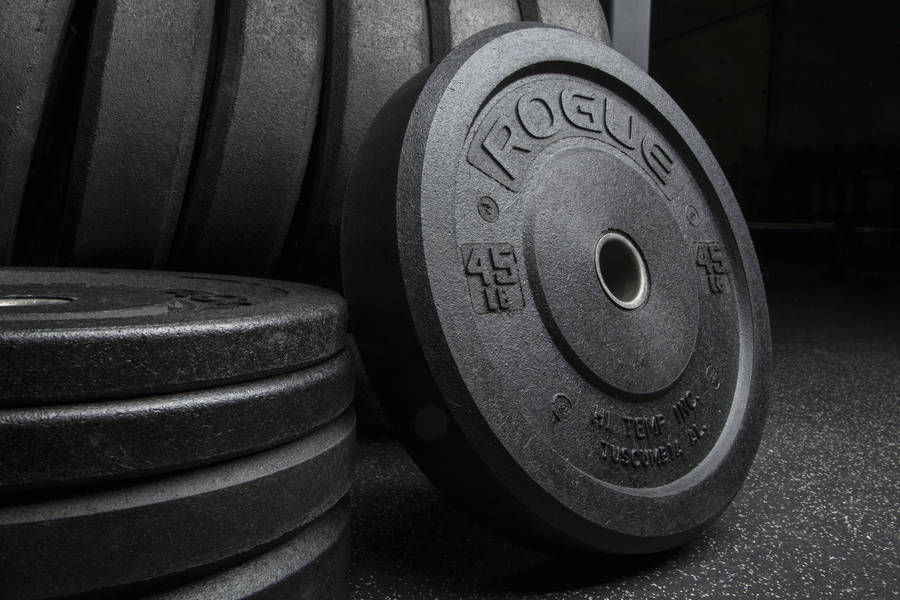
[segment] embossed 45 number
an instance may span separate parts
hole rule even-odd
[[[462,248],[466,274],[469,280],[469,288],[472,301],[476,313],[482,314],[501,311],[516,310],[523,308],[524,304],[515,252],[511,244],[464,244]]]
[[[507,245],[473,245],[466,267],[468,275],[481,275],[484,285],[509,285],[518,283],[518,271],[514,254],[512,248]]]

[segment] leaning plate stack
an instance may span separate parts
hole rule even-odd
[[[148,272],[21,268],[0,270],[0,532],[1,598],[32,599],[94,594],[112,597],[196,598],[239,599],[265,593],[267,598],[338,598],[345,595],[348,548],[348,515],[342,500],[351,485],[355,418],[349,407],[354,382],[346,350],[346,308],[339,295],[315,287],[254,279]]]

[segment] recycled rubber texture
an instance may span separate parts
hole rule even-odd
[[[3,83],[0,87],[0,264],[9,264],[33,153],[49,88],[64,36],[66,27],[74,2],[49,0],[22,2],[18,0],[1,0],[0,6],[0,79]]]
[[[476,33],[495,25],[521,21],[519,7],[515,0],[428,0],[430,25],[431,61],[440,59],[455,46]]]
[[[194,471],[65,498],[0,508],[0,554],[4,567],[4,584],[0,590],[2,599],[47,598],[101,591],[119,596],[154,587],[173,585],[235,562],[280,542],[333,507],[350,487],[356,420],[351,412],[304,438],[272,450]]]
[[[143,271],[6,268],[0,274],[0,406],[21,406],[140,396],[195,389],[256,379],[303,368],[335,355],[346,343],[346,307],[342,298],[333,292],[300,284],[246,278]],[[22,305],[36,298],[56,299],[56,304]]]
[[[537,22],[566,28],[598,40],[608,45],[612,42],[606,17],[599,0],[519,0],[523,20]]]
[[[748,230],[723,173],[695,128],[667,94],[638,67],[601,42],[561,28],[524,24],[499,26],[475,35],[400,88],[379,114],[367,136],[349,186],[343,233],[344,283],[356,340],[379,400],[413,458],[438,487],[503,535],[545,551],[581,554],[657,552],[686,542],[714,522],[735,496],[750,468],[763,429],[770,383],[770,335],[763,283]],[[638,305],[624,309],[605,288],[600,243],[611,231],[634,244],[634,260],[622,272],[649,291]]]
[[[144,600],[191,600],[202,598],[221,600],[239,600],[263,598],[274,600],[340,600],[348,597],[348,576],[350,557],[350,524],[349,506],[346,499],[305,527],[299,534],[265,553],[227,570],[164,592],[144,597]]]
[[[280,254],[299,197],[316,121],[323,67],[326,10],[324,0],[303,0],[295,2],[234,0],[228,3],[223,25],[224,39],[212,91],[211,107],[181,220],[171,266],[183,270],[268,276]]]
[[[94,15],[83,94],[66,199],[67,231],[61,261],[80,266],[145,268],[166,266],[186,187],[202,103],[213,30],[214,3],[198,0],[174,3],[163,0],[100,0]]]
[[[334,289],[340,288],[340,227],[345,190],[353,163],[364,135],[376,113],[398,86],[429,64],[428,16],[425,0],[390,0],[375,2],[368,0],[338,0],[332,3],[329,17],[327,81],[324,86],[317,141],[307,175],[310,179],[303,191],[302,209],[296,224],[294,250],[287,254],[288,270],[299,274],[306,281]]]
[[[132,399],[40,407],[0,408],[0,494],[161,474],[191,468],[257,452],[291,441],[334,419],[348,408],[353,395],[353,366],[348,352],[344,351],[332,359],[309,368],[260,380],[191,392]]]

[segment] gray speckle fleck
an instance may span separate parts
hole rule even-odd
[[[423,599],[514,598],[558,600],[668,598],[900,598],[900,534],[898,528],[900,393],[900,307],[896,282],[874,282],[877,293],[858,282],[845,286],[793,279],[768,281],[773,326],[775,378],[768,424],[756,461],[742,491],[720,520],[695,541],[670,552],[644,557],[602,557],[587,563],[551,557],[517,547],[485,532],[445,500],[430,484],[396,443],[386,439],[362,440],[353,499],[355,515],[351,585],[354,599]]]

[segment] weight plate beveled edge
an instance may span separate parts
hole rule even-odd
[[[168,395],[80,404],[6,408],[0,407],[0,498],[4,494],[158,475],[224,461],[268,449],[295,439],[336,418],[349,407],[353,394],[353,367],[349,353],[345,351],[324,362],[295,372],[233,385]]]
[[[345,496],[351,485],[355,439],[355,416],[352,410],[302,439],[273,449],[217,465],[77,495],[0,508],[0,557],[3,563],[4,584],[0,589],[0,600],[65,597],[104,591],[113,597],[126,597],[139,590],[193,579],[271,547],[326,512]]]
[[[142,600],[193,600],[199,598],[222,600],[241,600],[247,598],[257,598],[263,593],[268,600],[295,600],[299,598],[336,600],[347,596],[350,549],[350,502],[344,499],[326,513],[305,527],[297,536],[257,557],[227,570],[158,594],[142,597]]]

